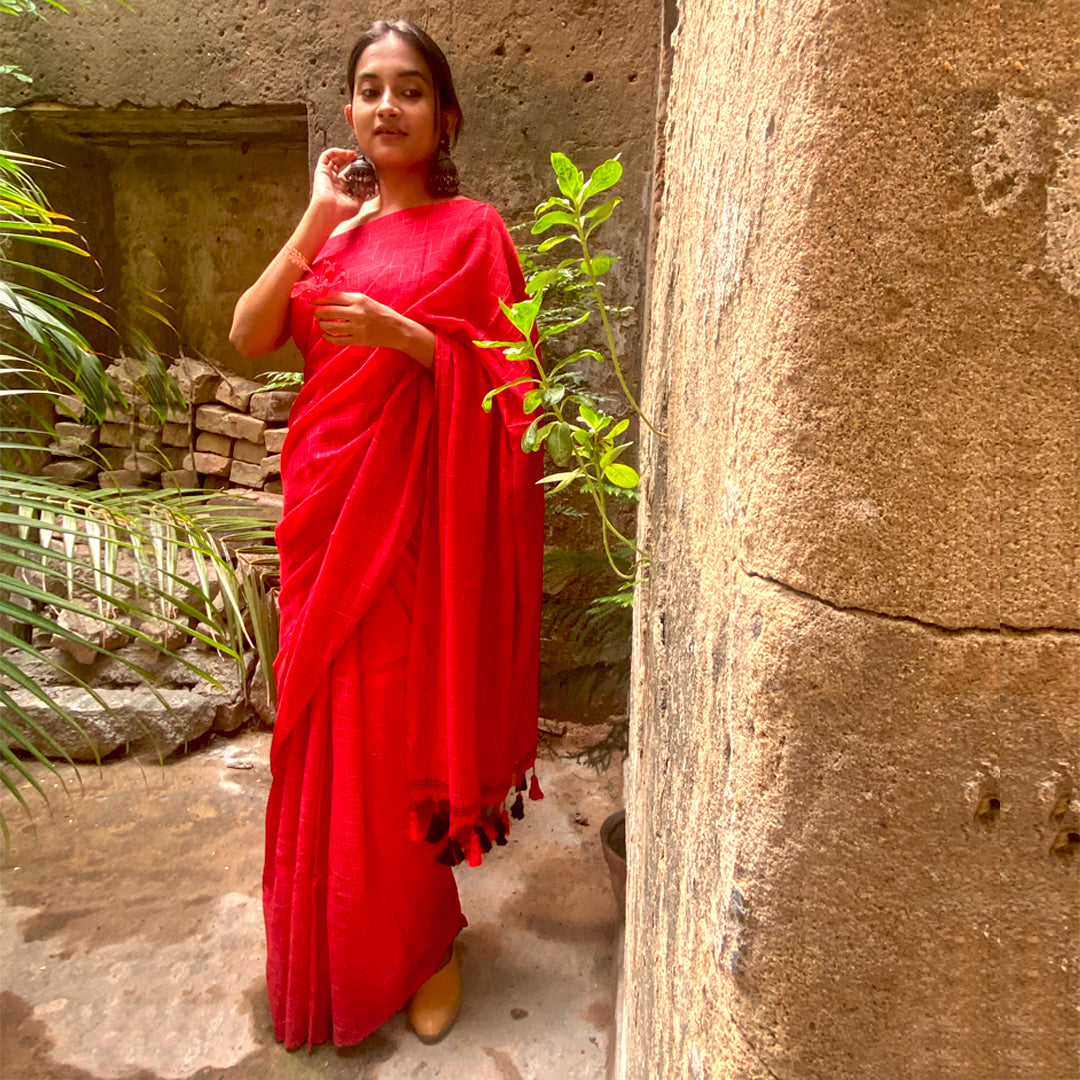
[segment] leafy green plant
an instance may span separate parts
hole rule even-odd
[[[622,166],[617,158],[604,161],[587,178],[565,154],[553,153],[551,159],[560,193],[537,206],[530,232],[539,236],[551,233],[537,245],[541,256],[568,242],[577,250],[553,267],[533,270],[526,278],[527,299],[502,309],[521,337],[519,341],[477,342],[483,348],[503,348],[508,359],[529,363],[534,374],[523,375],[489,392],[482,405],[489,412],[497,395],[513,386],[528,385],[522,406],[527,415],[537,414],[522,437],[522,449],[534,453],[545,449],[557,470],[543,477],[554,495],[576,484],[590,495],[600,519],[603,547],[612,571],[624,581],[636,581],[645,564],[644,553],[612,523],[608,500],[634,492],[640,480],[637,471],[622,459],[633,444],[623,440],[631,419],[611,416],[575,366],[584,361],[610,362],[628,404],[641,421],[652,429],[630,390],[616,348],[611,316],[602,291],[602,278],[612,265],[614,256],[593,250],[593,234],[611,216],[621,199],[606,196],[622,177]],[[577,348],[566,355],[547,359],[540,347],[579,328],[596,313],[604,335],[601,348]],[[548,292],[559,294],[561,302],[555,316],[543,306]],[[619,556],[630,552],[632,565],[626,569]]]
[[[148,681],[152,675],[118,651],[136,640],[170,657],[183,641],[197,641],[234,659],[242,673],[245,648],[257,648],[272,692],[271,662],[276,645],[276,629],[266,575],[253,573],[272,552],[270,524],[248,509],[223,501],[221,494],[138,491],[86,491],[26,473],[50,428],[54,399],[71,395],[83,401],[92,420],[102,420],[110,408],[127,409],[128,401],[76,325],[83,318],[112,329],[98,297],[74,279],[41,265],[40,257],[52,249],[92,260],[68,218],[51,208],[32,172],[52,164],[0,147],[0,629],[0,782],[26,808],[25,784],[47,798],[25,757],[56,771],[43,750],[71,761],[60,746],[34,723],[13,692],[24,691],[79,730],[35,672],[58,664],[38,643],[58,636],[88,653],[112,656]],[[161,417],[181,401],[159,355],[145,342],[135,341],[134,354],[143,361],[136,388]],[[0,16],[41,14],[33,0],[0,0]],[[15,65],[0,63],[0,74],[28,81]],[[106,707],[102,698],[73,671],[67,675]],[[65,10],[57,0],[44,0],[50,7]]]

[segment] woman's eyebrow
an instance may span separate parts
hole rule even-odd
[[[408,69],[394,73],[396,77],[400,78],[413,77],[418,77],[426,82],[429,81],[422,71],[413,69]],[[381,76],[374,72],[362,72],[357,77],[358,80],[372,79],[377,79]]]

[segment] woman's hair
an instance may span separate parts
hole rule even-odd
[[[347,79],[350,95],[354,92],[356,72],[363,52],[371,45],[392,34],[404,40],[424,59],[432,75],[436,101],[436,125],[441,130],[443,114],[451,117],[447,129],[451,145],[455,144],[460,133],[463,120],[463,113],[457,96],[448,62],[442,50],[424,30],[405,19],[392,20],[377,20],[358,39],[349,56],[347,71]]]

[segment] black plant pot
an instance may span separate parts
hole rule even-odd
[[[627,872],[625,826],[625,810],[620,810],[609,816],[603,823],[600,829],[600,835],[604,857],[607,865],[615,898],[619,919],[625,918]]]

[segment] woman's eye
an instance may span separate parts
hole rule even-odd
[[[378,92],[371,88],[365,88],[360,91],[360,97],[366,100],[370,100],[378,97]]]

